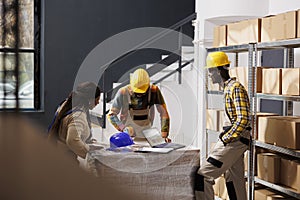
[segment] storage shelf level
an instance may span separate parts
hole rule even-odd
[[[269,49],[288,48],[296,48],[300,47],[300,38],[295,38],[297,39],[292,39],[279,41],[267,42],[257,43],[257,49],[260,50]],[[249,44],[243,44],[239,45],[229,46],[217,47],[207,48],[207,52],[222,51],[226,52],[230,52],[234,53],[237,52],[241,52],[248,51],[249,47]]]
[[[292,39],[279,41],[269,42],[258,43],[257,45],[257,49],[262,50],[267,49],[290,48],[295,48],[300,47],[300,38],[295,38],[297,39]]]
[[[300,158],[300,151],[290,149],[286,148],[280,147],[273,145],[258,141],[254,141],[255,146],[261,147],[269,150],[276,151],[276,152],[285,154],[291,156],[298,158]]]
[[[207,91],[207,94],[222,95],[225,93],[222,91],[215,91],[209,90],[211,91]]]
[[[243,44],[241,45],[229,46],[219,47],[211,48],[207,48],[207,52],[209,52],[222,51],[235,53],[236,52],[243,52],[248,51],[249,47],[249,45],[247,44]]]
[[[275,184],[273,183],[268,182],[260,179],[256,177],[255,176],[254,181],[257,183],[261,184],[278,191],[286,194],[295,198],[300,199],[300,194],[295,192],[291,189],[286,188]]]
[[[273,100],[291,101],[300,101],[300,96],[296,96],[282,95],[269,94],[257,93],[256,96],[257,98],[261,98]]]

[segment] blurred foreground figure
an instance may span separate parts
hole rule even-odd
[[[70,157],[64,154],[58,149],[47,143],[46,139],[42,137],[41,130],[31,124],[26,120],[15,114],[7,113],[0,113],[0,158],[1,162],[0,169],[0,200],[59,200],[100,199],[110,200],[131,199],[146,199],[145,196],[142,197],[127,193],[116,186],[107,183],[87,173],[81,169],[74,163]]]

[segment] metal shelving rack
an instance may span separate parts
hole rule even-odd
[[[229,53],[235,53],[235,62],[237,68],[238,62],[238,54],[242,52],[248,52],[248,66],[249,68],[248,79],[251,80],[250,77],[257,77],[252,73],[256,73],[254,69],[253,71],[253,66],[257,66],[256,60],[258,59],[256,58],[257,52],[255,46],[255,44],[251,43],[249,44],[239,45],[214,48],[209,48],[208,47],[207,52],[222,51]],[[253,153],[254,151],[254,146],[250,145],[249,155],[248,160],[249,171],[247,174],[247,179],[249,180],[248,189],[248,199],[254,199],[253,195],[254,193],[254,167],[252,170],[254,159]],[[214,94],[221,95],[224,93],[221,91],[207,91],[207,94]],[[250,99],[252,99],[256,97],[256,95],[251,91],[253,91],[254,90],[251,89],[247,90],[252,92],[249,92],[248,94]],[[254,80],[253,83],[248,82],[248,87],[251,88],[256,88],[256,80]],[[253,110],[256,110],[256,100],[254,101],[250,101],[250,105]],[[255,122],[256,121],[252,120],[252,125],[254,131],[255,129]]]
[[[260,43],[256,44],[258,51],[265,50],[280,49],[284,49],[284,62],[285,68],[294,68],[294,48],[300,47],[300,39],[291,39],[287,40],[272,42]],[[275,95],[263,94],[256,94],[256,98],[268,99],[284,101],[285,105],[284,110],[284,115],[292,114],[292,106],[291,102],[296,101],[300,101],[300,96]],[[257,147],[266,149],[274,152],[293,157],[299,160],[300,158],[300,152],[292,149],[284,148],[269,144],[258,141],[253,141],[253,148]],[[295,198],[300,199],[300,194],[292,189],[288,188],[262,180],[254,176],[254,182],[261,184]]]
[[[238,53],[243,52],[248,52],[248,80],[254,80],[248,82],[250,104],[253,116],[252,117],[252,135],[256,135],[256,123],[257,99],[265,99],[280,100],[286,102],[285,108],[284,110],[286,114],[290,113],[291,106],[286,103],[296,101],[300,101],[300,96],[275,95],[265,94],[257,94],[255,89],[256,87],[256,77],[257,57],[258,51],[265,50],[280,49],[284,49],[285,58],[285,67],[291,68],[294,67],[294,48],[300,47],[300,38],[298,39],[293,39],[281,41],[260,43],[252,43],[245,45],[228,46],[224,47],[214,48],[208,48],[206,52],[222,51],[230,53],[236,53],[236,65],[238,62]],[[297,159],[300,159],[300,152],[290,149],[284,148],[269,144],[254,140],[250,146],[249,153],[248,162],[248,166],[249,166],[247,175],[248,181],[248,200],[254,200],[254,183],[258,183],[288,195],[295,198],[300,199],[300,194],[291,189],[278,185],[265,181],[255,177],[254,173],[255,155],[254,157],[255,147],[262,148],[286,155],[291,156]],[[218,91],[207,91],[207,94],[223,94],[222,92]]]

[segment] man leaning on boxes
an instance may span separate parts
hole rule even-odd
[[[247,92],[244,86],[239,82],[229,76],[228,69],[230,65],[227,55],[223,52],[215,52],[208,54],[206,61],[209,75],[214,83],[218,83],[224,90],[225,106],[225,111],[231,123],[230,126],[226,126],[219,136],[219,139],[214,147],[211,151],[207,159],[199,169],[196,174],[195,181],[195,193],[196,199],[214,199],[214,194],[212,185],[214,184],[214,180],[224,174],[226,181],[226,185],[228,193],[230,199],[247,200],[246,193],[244,175],[244,152],[248,149],[250,138],[250,117],[251,119],[249,99]]]

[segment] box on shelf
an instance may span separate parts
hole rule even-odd
[[[219,127],[219,111],[221,110],[215,109],[207,109],[206,112],[206,128],[211,130],[218,131]]]
[[[294,198],[287,196],[279,194],[274,194],[272,195],[268,195],[266,200],[296,200]]]
[[[261,148],[256,148],[254,153],[255,159],[256,161],[257,159],[257,155],[261,153],[265,153],[269,151],[268,150]],[[244,154],[244,168],[247,173],[248,170],[248,152],[250,151],[246,151]],[[257,167],[254,167],[254,174],[256,177],[257,173]]]
[[[300,163],[293,160],[289,160],[287,159],[281,158],[281,162],[280,179],[280,183],[294,189],[299,193],[300,191]]]
[[[273,195],[276,193],[272,191],[267,189],[257,189],[259,190],[255,190],[254,193],[255,200],[266,200],[268,196]]]
[[[269,16],[262,18],[261,27],[261,42],[268,42],[281,40],[290,39],[296,38],[297,34],[297,28],[296,30],[297,24],[296,25],[297,19],[296,20],[297,15],[297,11],[289,11],[291,12],[282,13],[277,15]]]
[[[225,120],[225,116],[226,114],[224,110],[219,110],[218,115],[219,119],[218,117],[219,121],[218,126],[218,131],[221,132],[223,131],[224,122]]]
[[[257,121],[256,128],[256,132],[254,137],[252,138],[254,139],[258,139],[259,126],[260,126],[259,122],[259,118],[261,117],[274,116],[278,116],[278,114],[274,113],[258,112],[256,114],[256,123]]]
[[[229,69],[229,73],[231,77],[236,77],[239,82],[245,87],[247,91],[249,90],[248,87],[248,73],[249,69],[248,67],[244,67],[240,66],[238,67],[232,67]],[[261,93],[262,91],[262,69],[265,67],[256,67],[257,71],[256,72],[256,91],[257,93]]]
[[[261,154],[257,154],[257,175],[260,179],[273,183],[279,183],[280,181],[280,157],[275,154],[271,153],[259,153]]]
[[[282,94],[285,95],[300,95],[300,68],[286,68],[282,69]]]
[[[227,24],[227,44],[228,46],[252,43],[260,42],[261,24],[261,19],[256,18],[258,19],[255,19],[245,20],[233,23]]]
[[[262,93],[271,94],[281,95],[282,93],[282,69],[280,68],[263,68],[262,73]]]
[[[280,147],[288,148],[293,149],[300,149],[300,118],[298,117],[284,116],[272,116],[268,117],[261,117],[258,119],[259,123],[258,132],[258,139],[259,141],[267,143],[276,145]]]
[[[258,200],[294,200],[294,198],[288,196],[283,194],[280,194],[273,190],[264,188],[257,188],[259,189],[255,189],[255,193],[254,194],[255,198],[253,199]]]
[[[227,25],[221,25],[223,26],[218,26],[214,27],[214,34],[213,43],[213,47],[219,47],[226,46],[227,44]]]
[[[215,184],[213,185],[214,193],[215,195],[224,200],[229,200],[229,197],[227,191],[225,178],[222,176],[218,177],[220,178],[215,179]]]
[[[297,13],[297,38],[299,38],[300,36],[300,10],[298,10]]]

